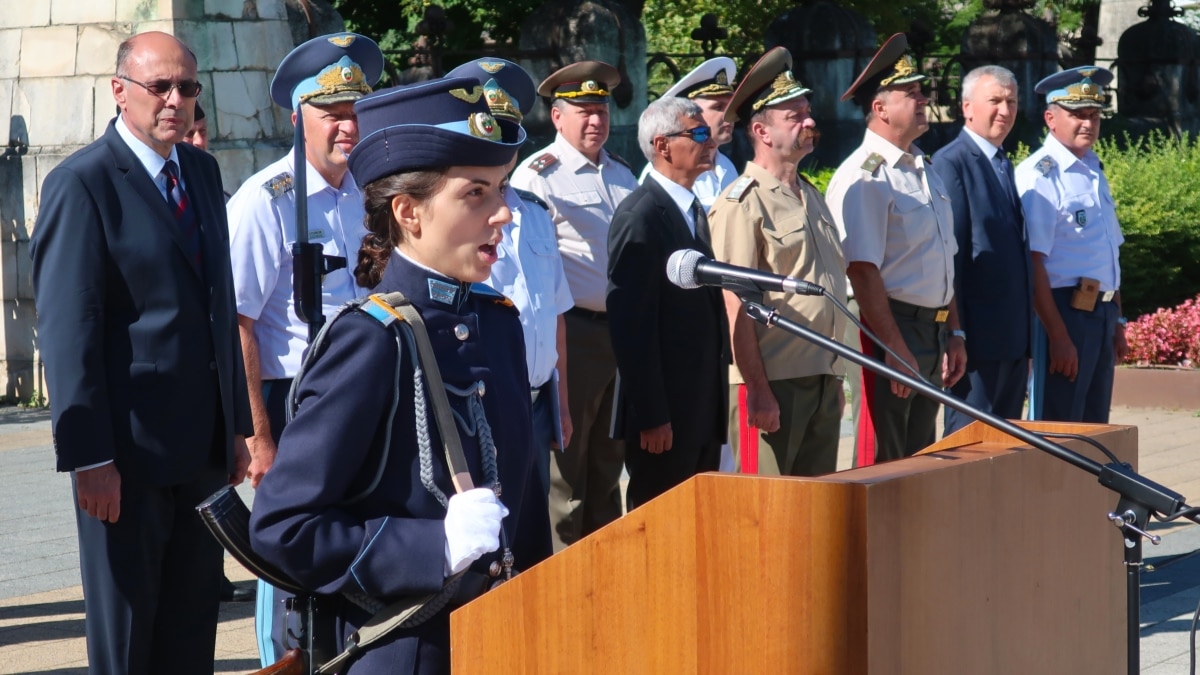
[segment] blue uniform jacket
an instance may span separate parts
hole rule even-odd
[[[331,325],[327,345],[300,383],[298,412],[282,434],[277,459],[258,489],[250,522],[253,549],[307,587],[324,594],[363,594],[385,601],[441,589],[445,567],[444,507],[421,482],[415,428],[412,354],[405,347],[392,437],[381,482],[366,498],[348,506],[344,503],[370,483],[382,459],[385,422],[395,396],[396,332],[359,310],[342,316]],[[521,328],[515,309],[504,297],[480,285],[462,284],[424,269],[394,252],[383,279],[374,292],[402,291],[422,315],[446,385],[463,388],[482,381],[484,407],[496,444],[503,501],[510,511],[503,527],[520,571],[551,554],[546,494],[538,490],[531,444],[530,399]],[[387,643],[368,652],[351,668],[352,672],[426,673],[449,671],[449,607],[416,629],[397,631]],[[429,410],[436,485],[447,495],[454,494],[431,406]],[[484,483],[478,438],[458,422],[464,451],[477,487]],[[338,645],[368,618],[368,612],[344,601],[339,612]],[[431,299],[431,281],[454,291],[450,304]],[[458,416],[469,418],[466,399],[447,394]],[[484,573],[499,553],[487,555],[471,567],[474,572]],[[461,325],[469,331],[465,339],[457,338],[455,328]]]

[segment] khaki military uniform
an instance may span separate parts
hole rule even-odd
[[[818,190],[801,180],[799,195],[755,163],[747,162],[745,172],[717,199],[709,215],[715,257],[723,262],[805,280],[826,288],[830,294],[843,301],[846,297],[845,265],[834,220]],[[760,473],[782,473],[792,475],[815,475],[835,471],[840,419],[837,394],[843,369],[835,354],[786,332],[755,324],[758,344],[768,381],[780,405],[781,429],[771,433],[760,432],[759,445],[772,451],[760,453]],[[765,293],[762,301],[787,317],[835,340],[844,333],[846,318],[826,298],[782,293]],[[733,386],[745,382],[735,363],[730,370],[730,381]],[[731,396],[731,416],[737,416],[737,394]]]

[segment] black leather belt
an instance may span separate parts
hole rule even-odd
[[[573,307],[565,313],[578,318],[582,318],[597,321],[607,321],[607,313],[603,312],[590,310],[578,307]]]
[[[949,305],[945,306],[933,308],[924,307],[889,298],[889,305],[894,315],[919,319],[919,320],[939,323],[943,323],[947,321],[949,313]]]

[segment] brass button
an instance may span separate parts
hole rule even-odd
[[[470,334],[469,328],[464,324],[459,324],[454,327],[454,333],[455,337],[461,341],[465,341],[469,338]]]
[[[498,561],[493,561],[490,565],[488,569],[488,573],[491,577],[495,578],[501,575],[502,569],[501,563]]]

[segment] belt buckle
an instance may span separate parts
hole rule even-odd
[[[948,308],[937,309],[934,319],[936,323],[945,323],[948,318],[949,312]]]
[[[1116,291],[1110,290],[1111,291],[1106,291],[1102,293],[1101,298],[1101,302],[1108,302],[1112,301],[1115,296]]]

